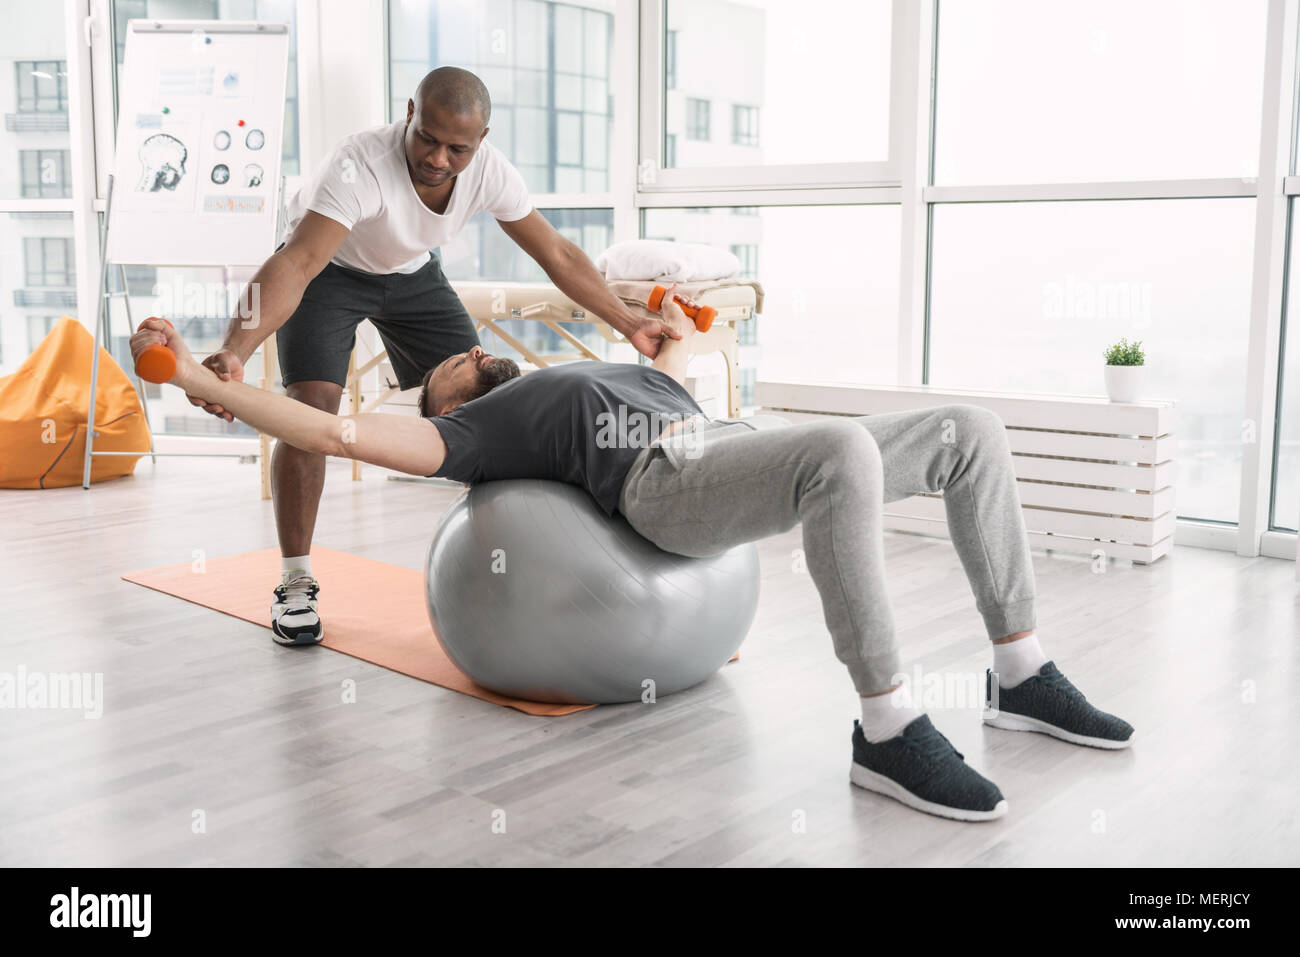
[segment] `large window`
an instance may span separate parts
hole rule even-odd
[[[508,155],[534,193],[603,193],[609,190],[610,140],[612,123],[611,48],[613,36],[613,0],[602,0],[581,4],[525,0],[506,0],[476,5],[446,0],[431,0],[420,4],[389,2],[389,44],[390,120],[403,119],[419,81],[430,71],[441,66],[457,66],[473,71],[487,85],[493,104],[488,138]]]
[[[969,187],[959,197],[973,202],[931,206],[928,380],[938,386],[1105,395],[1103,348],[1123,337],[1142,340],[1147,366],[1143,396],[1176,400],[1179,406],[1177,512],[1183,518],[1233,524],[1239,519],[1254,245],[1254,198],[1200,198],[1216,187],[1179,180],[1220,180],[1226,195],[1258,172],[1268,0],[1168,0],[1043,3],[1032,0],[941,1],[938,7],[933,169],[936,186]],[[1098,201],[1022,202],[1011,186],[1071,183]],[[1171,180],[1148,191],[1159,200],[1117,200],[1107,182]],[[1070,195],[1048,185],[1038,195]]]
[[[1001,203],[940,205],[934,210],[929,382],[941,387],[1105,396],[1103,349],[1123,337],[1142,342],[1147,367],[1144,397],[1176,399],[1179,406],[1177,512],[1182,517],[1235,522],[1240,484],[1241,423],[1249,319],[1254,203],[1245,199],[1071,203]]]
[[[982,0],[978,3],[946,0],[939,5],[935,139],[936,184],[1009,184],[1255,176],[1257,171],[1263,73],[1266,0],[1069,0]]]
[[[73,218],[71,213],[40,211],[0,212],[0,345],[5,361],[0,367],[0,376],[12,373],[29,354],[34,343],[31,337],[33,328],[44,329],[47,318],[76,314],[76,278],[73,239]]]
[[[69,149],[69,90],[63,3],[7,4],[4,39],[0,53],[0,109],[4,113],[0,131],[0,200],[70,197],[70,187],[65,160],[59,160],[58,153]],[[14,346],[7,354],[11,357],[22,355],[22,346]],[[25,333],[11,341],[25,343]]]
[[[11,374],[24,361],[54,320],[63,315],[76,315],[77,301],[70,171],[69,77],[64,3],[6,4],[3,42],[0,54],[0,194],[0,376]],[[25,208],[33,200],[44,202],[41,210]]]
[[[663,136],[683,134],[671,163],[665,158],[664,166],[681,168],[885,161],[889,153],[891,38],[891,0],[805,0],[796,3],[789,0],[666,0],[664,32]],[[752,129],[747,119],[738,140],[726,133],[710,139],[692,102],[714,103],[725,123],[735,105],[754,112]],[[760,109],[769,134],[756,152],[757,114]]]
[[[285,177],[300,174],[300,160],[297,71],[297,41],[296,0],[112,0],[116,50],[114,83],[118,83],[117,74],[124,60],[128,20],[138,19],[259,20],[289,24],[289,43],[281,171]]]

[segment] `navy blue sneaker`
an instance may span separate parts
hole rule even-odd
[[[901,733],[874,745],[865,739],[859,721],[855,719],[852,738],[853,756],[850,779],[857,786],[889,796],[914,809],[942,817],[965,821],[982,821],[995,819],[1007,814],[1008,804],[997,786],[964,763],[963,755],[933,726],[927,715],[922,714],[907,725]]]
[[[1075,686],[1058,670],[1053,661],[1048,661],[1032,676],[1012,688],[997,688],[996,701],[992,696],[996,678],[990,669],[986,670],[986,697],[984,723],[1001,729],[1044,733],[1072,743],[1104,749],[1121,749],[1130,746],[1134,728],[1118,717],[1095,708]]]

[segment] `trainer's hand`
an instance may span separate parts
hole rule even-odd
[[[244,381],[244,367],[241,359],[232,350],[224,349],[207,356],[201,365],[212,370],[224,381]],[[229,422],[233,420],[233,414],[220,405],[211,403],[201,398],[187,395],[191,405],[202,406],[205,411]]]

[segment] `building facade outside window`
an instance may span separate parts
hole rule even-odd
[[[26,198],[65,198],[71,196],[70,168],[70,151],[59,149],[19,150],[21,186],[21,197]]]
[[[732,109],[732,142],[737,145],[757,147],[759,143],[758,121],[759,116],[757,107],[735,104]]]
[[[711,140],[710,129],[710,100],[688,97],[686,101],[687,118],[686,129],[686,136],[688,140],[703,141]]]
[[[19,61],[15,62],[16,76],[16,103],[19,112],[35,112],[58,113],[67,111],[67,78],[66,61],[42,60],[38,61]]]
[[[731,253],[737,257],[741,264],[740,278],[749,279],[756,279],[758,274],[758,244],[730,244],[729,249]]]
[[[759,246],[754,242],[744,244],[730,244],[729,249],[740,260],[741,268],[738,278],[745,279],[758,279],[758,260]],[[750,320],[737,323],[738,346],[758,346],[758,318],[753,316]],[[753,402],[753,374],[755,370],[751,368],[747,370],[751,374],[748,389],[744,384],[746,380],[742,373],[742,396],[749,404]],[[733,215],[741,210],[735,209]]]
[[[678,31],[668,29],[666,33],[665,52],[665,85],[667,89],[674,89],[676,85],[677,43]]]
[[[49,315],[28,315],[27,320],[28,344],[28,353],[34,351],[41,341],[48,335],[60,318],[59,316]]]
[[[74,257],[71,239],[56,237],[25,237],[24,242],[24,252],[26,285],[44,287],[71,287],[75,285],[73,273]]]

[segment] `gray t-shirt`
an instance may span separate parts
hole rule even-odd
[[[702,414],[699,407],[678,381],[651,367],[628,363],[579,361],[540,369],[503,384],[443,416],[430,417],[447,445],[447,456],[435,476],[471,484],[501,479],[532,478],[555,480],[584,487],[608,515],[616,511],[622,485],[636,457],[673,423]]]

